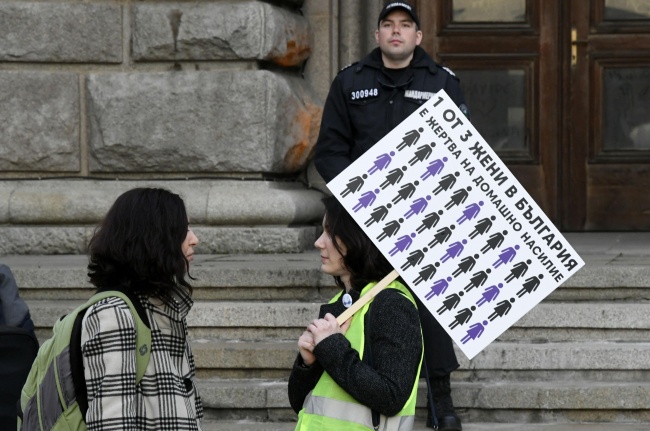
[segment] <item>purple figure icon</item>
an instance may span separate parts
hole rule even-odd
[[[490,236],[485,245],[481,248],[481,252],[484,254],[491,250],[493,250],[497,248],[501,245],[505,238],[508,232],[505,229],[502,233],[498,232]]]
[[[446,251],[446,254],[441,257],[441,262],[445,262],[451,258],[452,259],[460,255],[464,249],[464,245],[468,244],[467,243],[467,239],[463,239],[462,241],[458,241],[453,243],[449,245]]]
[[[440,307],[437,311],[438,314],[441,315],[447,310],[451,311],[451,310],[456,308],[460,301],[462,296],[464,296],[464,292],[460,291],[458,294],[454,294],[447,296],[443,302],[443,306]]]
[[[430,264],[423,266],[419,273],[419,275],[414,282],[416,286],[423,281],[427,281],[435,275],[437,271],[437,267],[441,264],[437,262],[434,264]]]
[[[518,297],[522,298],[521,297],[526,294],[529,294],[535,291],[539,285],[542,278],[543,280],[543,275],[539,274],[538,276],[534,276],[526,280],[522,286],[521,290],[517,292]]]
[[[416,143],[420,139],[420,134],[425,130],[422,128],[418,128],[420,129],[408,131],[402,139],[402,142],[397,146],[398,151],[400,151],[408,146],[409,147]]]
[[[501,282],[497,285],[493,285],[486,288],[482,294],[482,298],[477,301],[477,305],[480,306],[493,300],[498,296],[503,285]]]
[[[422,261],[425,256],[425,253],[428,252],[428,248],[424,247],[422,250],[415,250],[414,252],[410,253],[405,262],[401,267],[402,270],[405,270],[411,267],[415,267]]]
[[[459,311],[455,317],[455,319],[449,326],[450,329],[454,329],[458,326],[467,323],[471,318],[476,308],[475,306],[471,306],[471,308],[466,308]]]
[[[462,188],[454,192],[454,193],[451,197],[449,202],[444,206],[448,210],[455,206],[459,206],[460,204],[464,203],[469,195],[469,192],[473,189],[470,187],[465,188],[467,189]]]
[[[432,150],[435,146],[435,143],[431,143],[430,145],[424,145],[420,147],[414,152],[414,156],[409,162],[411,166],[417,163],[425,160],[429,157],[432,152]]]
[[[440,219],[440,217],[444,211],[440,210],[437,212],[433,212],[427,215],[423,218],[422,223],[417,229],[417,233],[422,233],[425,229],[430,229],[436,226]]]
[[[511,270],[509,274],[504,281],[509,282],[524,275],[528,271],[528,267],[531,263],[530,258],[524,262],[520,262],[514,265]]]
[[[398,220],[390,221],[384,226],[383,231],[376,239],[381,242],[384,238],[391,237],[399,231],[401,224],[405,220],[401,218]]]
[[[359,199],[357,204],[353,207],[353,211],[356,212],[363,208],[366,208],[371,205],[375,200],[377,195],[380,191],[379,189],[375,189],[374,192],[370,191],[363,193]]]
[[[405,165],[404,167],[395,169],[390,171],[387,175],[385,180],[380,186],[382,190],[386,189],[389,186],[395,185],[395,184],[399,183],[404,175],[404,172],[408,169]]]
[[[515,247],[508,247],[502,250],[499,256],[499,259],[493,263],[493,267],[496,268],[502,264],[504,264],[510,262],[516,255],[516,250],[519,250],[519,245],[515,245]]]
[[[346,186],[346,188],[340,196],[345,197],[350,194],[360,190],[363,186],[364,182],[368,175],[364,174],[362,176],[358,176],[350,179]]]
[[[492,217],[482,219],[475,225],[475,229],[469,235],[470,239],[474,239],[476,236],[481,235],[488,232],[492,226],[493,222],[496,218],[495,216],[490,216]]]
[[[414,215],[418,214],[425,210],[428,204],[427,201],[431,200],[431,196],[429,194],[424,198],[419,198],[413,201],[410,207],[410,210],[404,215],[407,219]]]
[[[480,207],[484,205],[484,201],[479,201],[479,203],[473,203],[467,206],[463,211],[463,215],[456,221],[460,224],[466,221],[471,220],[477,216],[481,209]]]
[[[408,249],[412,243],[412,238],[415,238],[416,234],[412,233],[409,235],[405,235],[399,238],[398,239],[395,244],[395,247],[389,251],[390,256],[393,256],[399,252],[402,252]]]
[[[452,277],[448,277],[445,279],[441,279],[436,281],[431,287],[429,292],[425,296],[425,300],[429,300],[435,296],[438,296],[444,294],[448,287],[450,282],[452,281]]]
[[[433,177],[442,171],[448,159],[446,156],[441,159],[437,159],[431,162],[428,166],[425,173],[421,175],[421,179],[424,180],[428,179],[429,177]]]
[[[512,307],[512,303],[514,303],[516,299],[512,298],[509,301],[505,300],[498,303],[493,312],[488,318],[490,321],[494,321],[496,318],[501,317],[508,314],[508,313]]]
[[[379,206],[373,210],[371,214],[369,219],[365,222],[365,226],[368,227],[372,225],[373,223],[377,223],[384,220],[388,213],[390,208],[393,206],[390,203],[385,206]]]
[[[465,292],[468,292],[474,288],[480,287],[486,282],[491,271],[490,269],[486,269],[488,270],[476,272],[470,279],[470,283],[464,287]]]
[[[392,201],[395,205],[402,200],[406,200],[412,196],[416,190],[416,186],[418,186],[420,182],[416,181],[413,183],[408,183],[402,186],[398,192],[398,194]]]
[[[396,154],[392,150],[390,153],[382,154],[378,156],[374,162],[372,167],[367,171],[371,175],[378,171],[380,171],[388,167],[392,160],[392,157]]]
[[[455,225],[450,225],[452,226],[442,228],[438,230],[434,236],[434,239],[429,243],[429,247],[433,247],[438,244],[441,244],[447,241],[451,235],[453,230],[455,229]]]
[[[460,174],[458,171],[453,174],[449,174],[445,176],[440,180],[438,184],[439,184],[437,188],[432,191],[436,195],[443,191],[450,189],[454,185],[457,180],[457,178]]]
[[[480,337],[484,331],[484,326],[488,326],[488,321],[483,321],[482,324],[478,323],[471,325],[467,331],[467,335],[462,338],[461,341],[464,344],[468,342],[469,340],[473,340]]]
[[[474,266],[479,256],[480,255],[476,254],[472,256],[469,256],[461,260],[457,268],[452,274],[455,277],[457,277],[463,273],[466,273],[471,270]]]

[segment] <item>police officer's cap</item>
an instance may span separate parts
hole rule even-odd
[[[419,29],[420,24],[415,8],[407,2],[397,1],[388,1],[383,8],[379,15],[378,22],[378,26],[386,16],[392,12],[397,9],[401,9],[408,13],[411,17]]]

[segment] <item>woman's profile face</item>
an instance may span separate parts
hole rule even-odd
[[[182,251],[188,261],[192,261],[194,253],[194,247],[200,242],[192,230],[188,228],[187,235],[182,245]]]
[[[326,274],[334,276],[338,276],[344,278],[349,277],[350,273],[345,266],[343,261],[343,257],[345,254],[345,246],[339,239],[337,242],[340,247],[343,251],[343,255],[338,251],[334,245],[333,239],[330,235],[326,228],[326,217],[323,218],[323,232],[313,245],[320,251],[321,261],[321,271]]]

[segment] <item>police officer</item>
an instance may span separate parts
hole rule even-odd
[[[343,69],[334,79],[325,104],[320,132],[315,151],[315,167],[326,182],[330,181],[440,90],[444,90],[469,118],[469,114],[457,77],[448,69],[440,66],[419,46],[423,38],[419,22],[414,6],[402,1],[389,1],[384,6],[379,16],[375,37],[378,47],[362,60]],[[440,430],[462,430],[461,422],[454,410],[450,386],[450,373],[459,367],[450,337],[418,300],[423,331],[426,361],[429,377],[430,389]],[[429,409],[427,425],[431,426],[434,421]]]

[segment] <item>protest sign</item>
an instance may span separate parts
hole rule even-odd
[[[441,90],[327,185],[399,273],[411,289],[445,329],[467,357],[471,359],[585,264],[582,260],[445,92]]]

